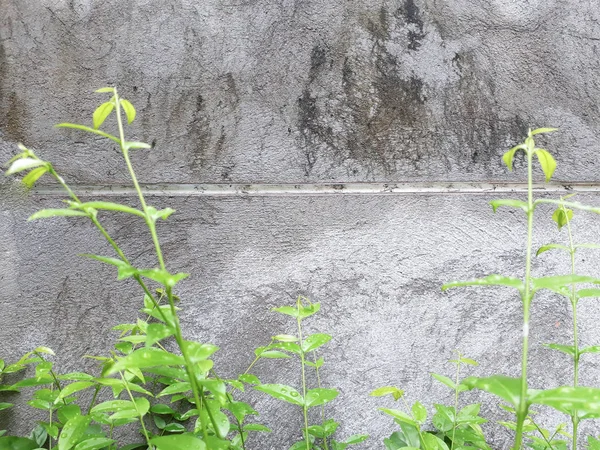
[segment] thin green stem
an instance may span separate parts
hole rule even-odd
[[[455,402],[454,406],[455,408],[453,421],[452,436],[452,440],[450,450],[454,450],[455,438],[455,433],[457,425],[458,403],[458,398],[459,394],[458,390],[460,373],[460,358],[461,356],[459,352],[458,358],[456,364],[455,390]]]
[[[90,414],[92,409],[95,404],[96,400],[100,390],[101,390],[101,385],[97,385],[94,392],[93,396],[87,411],[86,415],[88,415]]]
[[[301,365],[302,391],[303,405],[304,429],[304,433],[306,445],[306,449],[310,450],[310,443],[308,429],[308,408],[306,405],[306,386],[305,363],[305,353],[302,348],[303,340],[301,319],[300,315],[301,307],[301,301],[300,297],[297,301],[297,308],[298,314],[297,318],[298,334],[300,351]]]
[[[576,286],[574,282],[571,287],[571,300],[573,319],[573,331],[574,353],[573,357],[574,371],[573,386],[578,387],[579,369],[579,364],[580,356],[578,338],[577,311],[577,303]],[[565,206],[561,205],[562,210],[566,221],[570,250],[571,270],[571,274],[575,275],[575,258],[576,248],[573,241],[572,232],[568,215]],[[577,450],[578,434],[578,427],[579,419],[577,411],[574,411],[571,417],[572,425],[572,449]]]
[[[417,425],[417,430],[420,440],[420,441],[424,447],[424,450],[428,450],[429,448],[423,438],[423,435],[421,429],[420,424]],[[402,400],[407,411],[408,415],[412,417],[412,411],[404,397],[402,397]]]
[[[531,420],[531,423],[535,426],[539,433],[547,444],[549,446],[550,450],[554,450],[554,448],[551,443],[552,438],[553,440],[554,434],[549,440],[541,429],[538,425],[534,420]]]
[[[527,221],[527,241],[526,256],[525,279],[525,290],[522,298],[523,308],[523,334],[522,351],[521,374],[521,386],[519,404],[517,408],[517,425],[514,445],[512,450],[520,450],[522,446],[523,432],[523,426],[528,412],[527,391],[528,387],[527,378],[528,347],[529,335],[529,318],[531,299],[531,264],[532,242],[534,210],[533,199],[533,173],[532,162],[533,156],[532,151],[528,149],[526,153],[527,155],[528,177],[528,198]]]
[[[313,350],[312,355],[313,353],[313,360],[316,374],[317,382],[317,386],[320,390],[321,384],[319,368],[317,362],[318,361],[317,354],[316,350]],[[325,422],[325,412],[324,414],[325,404],[321,405],[321,420],[324,425]],[[329,450],[328,442],[326,436],[323,440],[324,450]]]
[[[143,432],[145,438],[149,449],[152,449],[153,447],[150,442],[150,438],[143,419],[143,415],[141,413],[129,387],[129,382],[124,379],[123,373],[119,370],[119,374],[123,382],[129,397],[135,409],[138,414],[140,422]]]

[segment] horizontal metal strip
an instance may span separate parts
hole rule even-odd
[[[521,183],[443,182],[402,182],[398,183],[353,183],[283,184],[152,184],[142,185],[144,194],[152,196],[280,196],[323,195],[383,195],[387,194],[408,195],[453,194],[522,193],[527,192],[527,183]],[[122,196],[137,195],[133,187],[124,185],[72,185],[72,189],[81,196]],[[600,193],[600,183],[561,183],[555,182],[546,184],[534,184],[534,189],[538,192],[558,193],[579,192]],[[33,189],[33,194],[54,196],[64,194],[61,188],[57,186],[41,186]]]

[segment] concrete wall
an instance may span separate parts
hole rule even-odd
[[[489,199],[523,194],[524,167],[520,158],[512,175],[499,163],[502,153],[521,139],[529,126],[560,126],[561,132],[543,140],[559,161],[554,184],[538,189],[555,197],[566,188],[585,191],[580,200],[600,204],[597,166],[600,14],[593,2],[462,0],[305,0],[108,1],[0,0],[0,160],[7,160],[21,141],[49,160],[87,199],[108,193],[114,201],[135,201],[119,151],[104,140],[51,127],[61,121],[91,123],[91,112],[103,98],[92,91],[113,84],[138,107],[138,118],[127,132],[155,148],[134,154],[134,165],[155,206],[171,206],[178,210],[159,230],[169,267],[194,274],[181,285],[185,334],[220,345],[219,369],[228,376],[243,371],[252,359],[252,349],[292,326],[268,310],[293,301],[299,293],[321,302],[323,311],[308,326],[335,335],[325,351],[324,384],[339,387],[342,394],[328,409],[341,422],[340,437],[363,431],[374,437],[360,448],[377,448],[395,426],[375,410],[390,403],[365,396],[375,387],[394,383],[406,389],[410,400],[451,403],[451,395],[429,379],[428,371],[451,371],[445,362],[457,347],[483,364],[476,374],[518,373],[520,337],[520,301],[504,289],[439,292],[442,282],[494,273],[522,276],[525,220],[515,211],[490,212]],[[60,205],[61,193],[48,179],[27,195],[13,178],[0,179],[0,340],[6,360],[41,344],[53,347],[64,370],[79,368],[83,354],[105,351],[113,342],[110,326],[134,317],[142,299],[132,282],[118,282],[112,269],[75,256],[83,252],[110,254],[110,250],[87,222],[68,219],[26,223],[27,216],[39,208]],[[539,347],[542,342],[570,340],[570,312],[565,300],[545,295],[533,305],[531,385],[542,387],[569,383],[568,361]],[[280,450],[300,436],[299,412],[256,395],[257,408],[275,431],[252,448]],[[138,264],[152,264],[152,245],[139,222],[107,214],[102,221]],[[264,382],[298,382],[298,367],[266,361],[256,369]],[[592,301],[582,304],[581,333],[583,343],[597,344],[599,311]],[[599,220],[581,214],[574,226],[578,241],[598,241]],[[24,430],[34,425],[30,410],[0,413],[0,429],[13,424]],[[538,243],[563,239],[544,210],[536,226]],[[559,256],[545,255],[535,262],[536,275],[569,270]],[[582,384],[599,384],[598,362],[591,357],[582,364]],[[578,263],[583,273],[595,273],[597,258],[583,253]],[[497,448],[507,448],[508,435],[494,427],[488,429]],[[491,398],[482,396],[487,415],[501,417]]]

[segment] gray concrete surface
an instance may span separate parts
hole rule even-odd
[[[181,285],[186,335],[218,344],[217,363],[224,374],[235,375],[251,362],[252,349],[291,325],[267,311],[302,294],[322,303],[323,311],[309,326],[335,335],[325,352],[324,384],[339,387],[342,394],[328,409],[342,422],[341,437],[364,431],[373,437],[359,448],[382,448],[381,439],[394,429],[393,422],[376,411],[387,402],[366,396],[379,385],[396,384],[406,388],[410,400],[451,401],[450,395],[430,380],[428,372],[451,370],[445,363],[456,347],[482,363],[477,374],[517,373],[520,305],[509,290],[472,289],[440,293],[442,282],[492,273],[522,275],[523,217],[509,210],[493,215],[487,205],[493,190],[522,192],[523,166],[517,161],[517,175],[506,173],[499,156],[518,141],[529,126],[558,125],[562,132],[544,140],[559,162],[551,196],[572,185],[585,191],[580,200],[600,204],[597,164],[598,118],[597,49],[600,13],[592,2],[407,1],[147,1],[116,2],[0,0],[0,161],[8,159],[21,141],[52,161],[69,182],[96,196],[102,190],[118,201],[132,201],[126,171],[115,148],[99,139],[50,127],[64,120],[91,123],[91,112],[101,99],[93,89],[114,83],[138,108],[138,119],[130,129],[131,135],[154,144],[153,150],[134,155],[134,163],[156,206],[173,206],[178,212],[159,229],[169,267],[194,274]],[[117,282],[113,270],[75,256],[80,252],[110,253],[89,223],[68,219],[25,223],[35,209],[59,204],[60,197],[50,183],[26,195],[12,178],[0,180],[0,341],[7,360],[39,344],[56,349],[58,365],[69,371],[79,366],[83,354],[102,352],[112,344],[111,325],[135,316],[141,300],[133,283]],[[532,328],[532,386],[566,384],[570,376],[563,359],[540,348],[547,341],[569,342],[570,317],[567,303],[548,295],[535,301]],[[281,450],[300,436],[298,411],[252,395],[274,433],[254,442],[252,448]],[[138,222],[109,215],[103,221],[139,264],[152,264],[151,243]],[[256,369],[264,381],[298,383],[297,367],[267,361]],[[582,304],[581,332],[584,343],[597,344],[599,311],[592,300]],[[598,242],[599,220],[582,215],[574,229],[579,240]],[[28,429],[36,419],[26,409],[0,414],[0,425]],[[536,275],[568,270],[567,263],[546,254],[535,263]],[[591,356],[582,367],[582,383],[599,385],[598,362]],[[535,225],[541,242],[560,238],[547,215]],[[508,448],[508,434],[492,427],[488,430],[496,448]],[[586,254],[578,261],[584,274],[597,270],[597,258]],[[501,416],[491,399],[482,397],[488,415]]]

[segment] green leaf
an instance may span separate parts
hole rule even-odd
[[[412,411],[413,418],[419,423],[422,424],[427,420],[427,411],[425,407],[419,402],[418,401],[413,404],[411,411]]]
[[[557,224],[559,230],[573,219],[573,211],[570,209],[565,209],[559,208],[554,211],[552,216],[552,220]]]
[[[54,126],[60,128],[66,128],[75,129],[88,132],[102,136],[107,138],[115,142],[120,145],[121,143],[120,139],[117,137],[96,129],[83,125],[68,123],[61,123]]]
[[[110,418],[111,420],[135,418],[145,415],[149,411],[150,405],[147,399],[143,397],[136,397],[134,402],[127,400],[112,400],[101,403],[93,407],[91,411],[94,414],[101,413],[114,412]]]
[[[564,245],[558,244],[548,244],[539,248],[536,254],[536,256],[538,256],[543,253],[550,250],[557,249],[564,250],[569,253],[571,252],[570,248]]]
[[[171,336],[175,333],[170,326],[160,323],[152,323],[147,326],[145,344],[148,347],[150,347],[161,340]]]
[[[298,309],[290,306],[284,306],[282,307],[277,307],[272,309],[272,311],[278,312],[287,315],[297,318],[298,316]]]
[[[241,381],[248,384],[261,384],[261,383],[258,377],[252,374],[242,374],[237,378]]]
[[[296,336],[284,334],[280,334],[280,335],[273,336],[273,340],[279,341],[282,342],[294,342],[298,341],[298,338]]]
[[[336,389],[314,388],[316,389],[311,389],[306,392],[306,396],[305,403],[307,407],[319,406],[329,402],[334,399],[340,394]]]
[[[434,425],[439,431],[446,432],[450,430],[454,427],[455,415],[454,408],[439,404],[434,404],[436,411],[432,419]]]
[[[257,356],[261,358],[274,359],[281,359],[290,358],[290,356],[289,355],[285,353],[280,351],[266,350],[261,350],[260,348],[255,350],[256,357]]]
[[[575,347],[570,345],[552,344],[542,344],[546,347],[569,355],[573,357],[575,356]]]
[[[158,448],[156,450],[206,450],[206,444],[192,434],[187,433],[184,434],[156,437],[151,439],[150,443]]]
[[[133,141],[127,141],[125,142],[124,142],[123,146],[126,152],[127,151],[137,149],[149,149],[153,147],[149,144],[143,142]]]
[[[33,186],[41,176],[48,172],[48,168],[46,167],[39,167],[30,171],[27,175],[23,177],[22,182],[24,184],[29,188],[33,187]]]
[[[527,149],[526,145],[522,144],[521,144],[512,148],[505,153],[502,158],[503,161],[506,165],[509,171],[513,171],[513,161],[515,153],[520,149],[526,151]]]
[[[320,333],[316,333],[318,334],[313,334],[306,337],[302,343],[302,350],[306,353],[314,350],[318,348],[328,342],[332,339],[331,335]]]
[[[69,450],[78,443],[85,433],[86,430],[91,421],[91,416],[83,416],[79,415],[68,420],[65,424],[60,434],[58,442],[58,450]]]
[[[139,269],[135,272],[130,275],[131,276],[135,275],[136,273],[142,276],[153,280],[167,287],[173,287],[180,281],[190,275],[186,273],[182,273],[172,274],[165,270],[159,269]]]
[[[521,280],[517,278],[511,277],[507,277],[499,275],[490,275],[484,278],[467,281],[458,281],[447,283],[442,286],[442,290],[444,291],[451,288],[467,286],[487,285],[488,286],[505,286],[515,288],[522,292],[524,291],[524,286]]]
[[[94,92],[99,93],[114,93],[115,89],[112,87],[104,87],[99,89],[98,89]]]
[[[544,128],[539,128],[532,131],[530,131],[530,135],[532,136],[543,133],[548,133],[556,131],[558,131],[558,128],[554,128],[542,127]]]
[[[0,411],[10,408],[11,407],[15,405],[11,403],[1,402],[0,403]]]
[[[144,218],[146,217],[143,212],[134,208],[121,204],[103,201],[93,201],[79,204],[73,202],[72,204],[79,209],[91,208],[99,210],[104,210],[121,212],[134,215]]]
[[[28,218],[28,221],[31,221],[44,218],[59,217],[73,217],[77,216],[82,217],[86,217],[89,215],[81,211],[70,209],[44,209],[35,213]]]
[[[600,440],[595,438],[591,436],[588,436],[588,450],[600,450]]]
[[[201,344],[197,342],[191,341],[184,341],[184,345],[189,358],[192,364],[205,360],[215,353],[218,349],[220,348],[212,344]]]
[[[124,110],[129,124],[131,124],[134,120],[136,116],[136,111],[134,107],[131,102],[125,99],[121,98],[120,103]]]
[[[376,397],[380,397],[388,395],[392,395],[392,396],[396,402],[398,400],[404,396],[404,391],[396,387],[392,386],[386,386],[375,389],[368,395]]]
[[[0,439],[0,449],[5,450],[36,450],[39,446],[35,441],[28,439],[20,437],[10,436],[2,436]]]
[[[569,285],[583,283],[589,283],[600,284],[600,280],[594,277],[577,275],[562,275],[558,276],[551,276],[532,279],[532,293],[540,289],[547,289],[565,295],[565,287]]]
[[[229,401],[224,407],[229,410],[240,423],[244,422],[245,417],[249,415],[258,415],[257,411],[256,411],[248,404],[244,402],[236,401]]]
[[[470,389],[476,388],[490,393],[500,397],[516,407],[519,403],[520,397],[521,379],[499,375],[492,376],[483,378],[469,377],[461,382]]]
[[[102,437],[93,437],[83,441],[76,445],[75,450],[97,450],[104,449],[116,441],[115,440]]]
[[[168,386],[159,393],[156,397],[161,397],[167,395],[171,395],[191,391],[191,384],[188,382],[178,382]]]
[[[523,211],[527,212],[529,208],[528,203],[523,201],[510,199],[500,199],[489,202],[493,209],[493,213],[497,211],[498,207],[503,206],[518,208],[522,209]]]
[[[21,158],[14,161],[6,172],[7,176],[26,170],[42,166],[46,166],[48,164],[42,160],[31,158]]]
[[[93,116],[93,128],[97,130],[102,124],[110,114],[113,111],[115,104],[111,101],[102,104],[94,111]]]
[[[62,388],[59,394],[54,402],[55,404],[59,402],[78,391],[84,390],[90,387],[95,385],[95,383],[88,381],[77,381]]]
[[[549,204],[561,206],[562,205],[569,208],[600,214],[600,208],[596,207],[589,206],[576,202],[567,202],[560,200],[556,200],[540,198],[534,201],[534,206],[537,206],[539,204]]]
[[[142,369],[142,368],[165,365],[184,365],[185,361],[183,357],[155,347],[144,347],[146,348],[141,348],[122,358],[118,358],[116,362],[111,366],[108,369],[104,375],[110,375],[127,369],[134,368]]]
[[[304,405],[304,401],[302,395],[298,391],[291,387],[286,385],[280,384],[263,384],[258,386],[254,386],[254,389],[264,392],[273,397],[277,399],[282,400],[295,405],[302,406]]]
[[[600,353],[600,346],[589,346],[587,347],[581,348],[579,352],[580,354],[589,353]]]
[[[457,389],[456,388],[456,384],[449,377],[442,375],[434,373],[430,375],[435,379],[448,387],[453,390]]]
[[[391,416],[398,421],[411,425],[418,428],[418,423],[410,416],[404,412],[400,410],[384,408],[379,408],[379,410]]]
[[[48,437],[48,433],[47,431],[42,425],[38,424],[32,431],[29,437],[29,438],[37,443],[39,447],[43,447]]]
[[[582,289],[578,291],[577,290],[576,296],[577,294],[577,298],[593,298],[600,297],[600,289],[598,288],[589,288],[587,289]]]
[[[594,416],[600,414],[600,388],[566,386],[553,389],[539,391],[529,397],[532,403],[549,406],[567,414],[572,415],[576,413],[581,416],[591,415]]]

